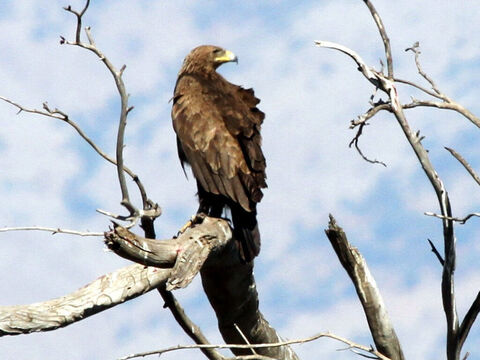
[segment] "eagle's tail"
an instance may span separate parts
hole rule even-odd
[[[256,210],[248,212],[238,205],[232,206],[231,210],[233,226],[233,234],[239,243],[240,255],[243,261],[248,262],[252,260],[259,254],[261,241],[260,238],[260,234],[256,217]]]

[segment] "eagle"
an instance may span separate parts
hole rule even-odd
[[[261,147],[262,138],[260,132],[265,115],[256,107],[260,101],[254,94],[253,88],[247,89],[229,82],[215,70],[226,62],[238,62],[236,56],[230,51],[217,46],[203,45],[194,49],[187,55],[179,72],[175,87],[171,114],[174,129],[177,136],[178,155],[184,172],[186,163],[190,166],[197,183],[199,206],[197,213],[220,218],[226,209],[230,210],[234,238],[237,242],[241,259],[248,263],[260,252],[260,234],[256,217],[257,213],[257,205],[263,197],[262,189],[267,187],[265,170],[266,163]]]

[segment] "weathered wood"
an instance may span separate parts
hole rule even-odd
[[[138,250],[138,259],[156,259],[162,267],[170,263],[171,269],[162,269],[158,267],[148,267],[139,264],[135,264],[104,275],[91,283],[65,296],[47,301],[28,305],[6,306],[0,306],[0,336],[13,335],[52,330],[66,326],[141,295],[166,283],[171,276],[174,269],[172,259],[172,248],[176,257],[179,244],[190,243],[200,243],[207,230],[210,237],[225,238],[225,228],[229,227],[223,220],[214,219],[205,222],[193,228],[188,229],[176,239],[162,241],[132,237],[126,228],[117,227],[115,233],[106,233],[106,242],[118,251],[120,247],[113,239],[123,242],[122,250],[128,249],[125,257],[134,257],[134,249]],[[181,272],[182,276],[187,276],[186,272]]]
[[[348,241],[343,229],[337,225],[335,219],[330,214],[329,228],[325,231],[342,265],[346,270],[354,285],[358,296],[363,307],[372,336],[379,352],[393,360],[403,360],[404,356],[400,344],[389,317],[381,295],[377,287],[375,280],[370,272],[365,260],[357,248],[353,247]]]
[[[135,264],[105,275],[72,293],[62,297],[44,302],[27,305],[9,306],[0,306],[0,336],[23,334],[34,332],[54,330],[58,328],[66,326],[143,294],[157,287],[169,277],[170,270],[148,267],[139,264]]]

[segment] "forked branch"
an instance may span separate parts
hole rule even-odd
[[[125,64],[118,70],[111,62],[97,47],[95,43],[89,27],[84,28],[87,36],[88,43],[82,42],[80,36],[82,25],[82,18],[89,6],[89,0],[87,0],[85,7],[81,12],[73,10],[71,6],[66,7],[65,10],[76,15],[77,21],[75,41],[71,42],[62,37],[61,43],[80,47],[88,50],[94,53],[105,65],[113,77],[120,96],[121,102],[120,117],[117,136],[116,154],[117,172],[121,190],[122,196],[121,204],[129,211],[131,216],[140,216],[139,211],[130,201],[128,190],[125,179],[124,170],[123,152],[124,144],[124,135],[128,113],[134,108],[128,106],[128,95],[122,77],[125,68]],[[144,208],[150,206],[144,202]]]

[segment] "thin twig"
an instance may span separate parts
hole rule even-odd
[[[349,148],[350,147],[354,144],[355,148],[361,157],[366,161],[373,164],[379,164],[385,166],[383,167],[387,167],[387,166],[384,162],[374,159],[373,160],[365,156],[360,148],[358,144],[360,136],[362,135],[363,129],[367,124],[368,123],[364,122],[359,124],[360,125],[355,136],[351,141],[349,144]]]
[[[124,221],[130,223],[128,225],[124,225],[125,228],[129,229],[136,225],[140,216],[138,215],[129,215],[127,216],[114,214],[110,212],[100,209],[96,209],[97,212],[101,214],[109,217],[115,220]]]
[[[202,332],[200,328],[188,317],[180,304],[171,292],[165,289],[165,283],[157,289],[160,294],[165,302],[164,308],[165,307],[169,308],[178,324],[179,324],[188,336],[198,344],[209,344],[208,340]],[[213,360],[221,360],[225,358],[214,349],[200,349],[205,355],[208,359]]]
[[[35,114],[44,116],[63,121],[75,129],[78,134],[94,149],[94,151],[104,159],[114,165],[117,165],[116,160],[112,158],[108,155],[89,137],[86,134],[80,127],[77,123],[70,119],[69,115],[62,111],[56,108],[53,111],[49,108],[47,103],[43,103],[43,108],[46,110],[44,111],[36,109],[30,109],[23,106],[3,96],[0,96],[0,100],[2,100],[10,104],[19,109],[19,113],[23,112]],[[143,185],[137,175],[131,170],[128,167],[124,166],[125,171],[135,182],[139,188],[141,195],[146,197],[145,190]]]
[[[81,12],[76,12],[78,11],[73,10],[71,6],[64,7],[64,11],[65,10],[74,14],[77,18],[77,22],[76,33],[75,38],[77,43],[80,43],[81,41],[80,37],[81,33],[82,23],[82,18],[89,6],[91,0],[87,0],[85,5]]]
[[[332,49],[337,50],[344,53],[350,57],[355,61],[358,66],[358,70],[370,81],[373,85],[377,86],[378,84],[377,76],[377,72],[373,69],[369,67],[359,55],[354,51],[342,45],[333,42],[327,41],[322,41],[316,40],[315,43],[318,46]]]
[[[84,232],[73,230],[57,228],[42,227],[32,226],[26,227],[8,227],[0,228],[0,232],[21,231],[43,231],[52,233],[52,235],[60,234],[68,234],[81,236],[85,236],[85,237],[89,236],[102,237],[104,236],[104,232]]]
[[[418,72],[431,86],[432,90],[439,96],[435,96],[440,98],[445,101],[449,102],[450,99],[441,92],[436,85],[432,78],[431,78],[424,72],[422,68],[419,60],[419,56],[421,52],[420,49],[419,43],[418,41],[411,45],[413,46],[404,50],[406,51],[410,51],[414,52],[415,56],[415,62]]]
[[[444,260],[436,248],[433,243],[430,239],[427,239],[431,247],[431,250],[436,256],[443,268],[444,264]]]
[[[465,168],[476,182],[480,185],[480,178],[476,173],[474,170],[464,158],[453,149],[448,147],[445,147],[445,149],[451,153]]]
[[[465,224],[470,218],[475,217],[480,217],[480,213],[472,213],[463,218],[454,217],[450,216],[446,216],[444,215],[438,214],[431,212],[424,212],[424,215],[440,218],[440,219],[445,220],[457,222],[460,224]]]
[[[328,333],[322,333],[303,339],[283,341],[278,343],[258,344],[253,344],[249,345],[243,344],[227,344],[223,345],[221,344],[199,345],[180,345],[174,346],[160,350],[138,353],[119,358],[119,360],[125,360],[153,355],[161,355],[167,352],[188,349],[204,349],[208,348],[227,349],[246,349],[274,347],[277,347],[294,344],[300,344],[310,342],[324,337],[334,339],[348,345],[351,348],[357,349],[371,354],[377,357],[374,359],[387,360],[391,360],[372,348],[371,346],[369,347],[355,343],[345,338],[326,332]]]
[[[249,345],[251,344],[248,339],[237,324],[235,323],[234,322],[234,326],[237,331],[240,335],[246,344]],[[254,348],[251,349],[253,355],[258,355]]]
[[[129,211],[131,215],[138,216],[138,210],[133,205],[130,200],[124,174],[123,161],[124,135],[126,125],[127,115],[129,110],[128,101],[128,97],[122,77],[123,70],[117,71],[115,67],[110,61],[96,46],[91,33],[91,29],[88,26],[85,30],[89,42],[88,44],[80,41],[78,33],[78,29],[81,28],[82,17],[87,9],[90,2],[87,0],[85,7],[81,13],[72,10],[70,6],[64,9],[78,16],[77,17],[77,32],[76,41],[74,42],[63,40],[62,43],[77,46],[88,50],[94,53],[105,65],[113,77],[121,99],[121,105],[120,118],[117,136],[116,158],[117,168],[117,173],[122,194],[121,204]]]
[[[357,120],[352,120],[351,122],[350,129],[352,129],[359,125],[365,123],[371,118],[375,115],[382,110],[385,110],[390,111],[390,104],[388,103],[380,103],[378,104],[373,104],[375,105],[362,115],[358,115]]]
[[[403,83],[404,84],[409,85],[418,89],[433,97],[435,97],[439,99],[444,100],[443,97],[442,97],[436,93],[429,90],[411,81],[401,79],[397,78],[394,78],[394,81],[399,83]]]

